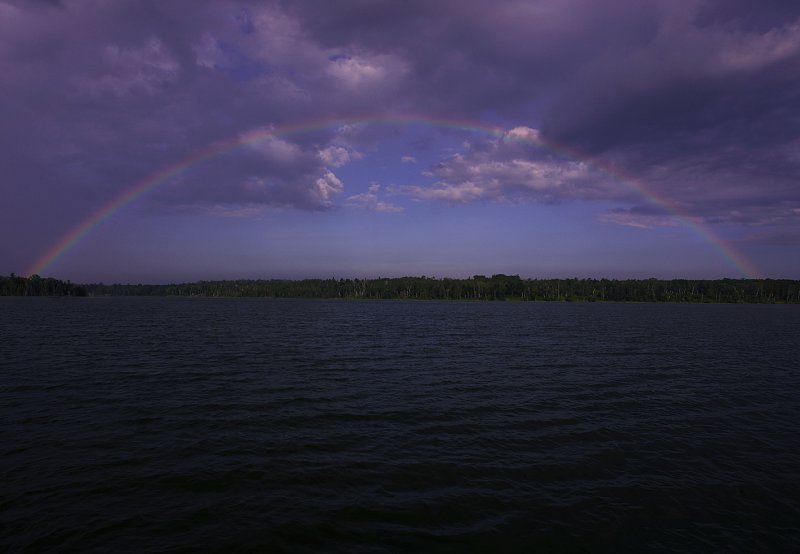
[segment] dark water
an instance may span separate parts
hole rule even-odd
[[[121,298],[57,299],[0,299],[0,551],[284,551],[288,552],[539,551],[800,551],[800,310],[799,306],[285,301]]]

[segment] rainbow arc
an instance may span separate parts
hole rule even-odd
[[[245,133],[228,140],[212,144],[188,157],[161,169],[129,187],[81,221],[44,252],[31,266],[27,274],[42,274],[69,251],[73,246],[120,210],[155,189],[205,163],[243,147],[267,140],[292,136],[328,128],[362,125],[425,125],[442,128],[473,131],[530,143],[565,158],[581,162],[594,169],[609,176],[671,214],[711,245],[745,277],[758,278],[762,275],[757,268],[707,227],[682,211],[676,202],[650,188],[644,182],[608,163],[587,157],[569,146],[546,140],[532,133],[513,133],[498,127],[464,120],[400,116],[381,116],[375,117],[349,118],[345,120],[332,118],[274,128],[262,128]]]

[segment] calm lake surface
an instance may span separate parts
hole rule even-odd
[[[498,303],[145,298],[0,298],[0,551],[175,552],[203,550],[292,552],[687,551],[800,551],[800,306]]]

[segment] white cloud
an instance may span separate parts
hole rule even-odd
[[[540,139],[540,135],[539,130],[523,126],[519,126],[509,130],[503,136],[508,139],[515,140],[529,141],[534,143],[538,143]]]
[[[231,205],[215,204],[210,206],[200,208],[196,208],[196,211],[201,211],[207,215],[216,217],[237,218],[243,219],[252,218],[264,212],[264,206],[251,204],[245,205]]]
[[[322,205],[328,205],[332,195],[342,192],[344,186],[341,180],[336,175],[329,171],[326,171],[323,176],[317,179],[313,191],[315,197],[319,200]]]
[[[407,163],[416,164],[417,162],[416,158],[412,156],[408,155],[405,155],[401,157],[401,162],[403,163]]]
[[[369,87],[379,84],[384,84],[388,80],[395,80],[407,73],[408,69],[402,60],[390,55],[334,55],[329,57],[329,62],[326,68],[326,72],[337,80],[347,89],[354,89],[362,87]]]
[[[380,189],[380,184],[373,183],[368,187],[368,192],[348,197],[346,204],[351,207],[368,211],[385,212],[402,212],[404,208],[380,200],[378,196]]]
[[[763,34],[757,34],[741,35],[732,33],[724,35],[724,38],[719,41],[724,47],[717,52],[717,68],[733,71],[744,71],[756,69],[778,62],[800,53],[800,19],[792,24],[782,28],[774,28]]]
[[[601,215],[599,220],[602,222],[643,229],[650,229],[658,227],[674,227],[682,224],[677,219],[675,216],[659,214],[638,213],[628,210],[615,210]]]
[[[275,137],[269,137],[265,139],[247,142],[247,147],[251,150],[258,152],[268,159],[287,163],[302,156],[302,151],[298,145],[288,141]],[[240,135],[244,141],[248,141],[247,137],[254,134],[252,130],[251,132]],[[255,134],[259,134],[256,129]]]
[[[392,187],[391,192],[407,195],[417,199],[440,200],[455,202],[467,202],[488,197],[487,190],[481,186],[473,182],[466,181],[454,184],[444,183],[440,182],[430,187],[426,187],[414,185],[398,187]]]
[[[340,167],[348,163],[351,159],[350,151],[346,148],[339,146],[330,146],[319,151],[319,157],[325,165],[333,167]]]
[[[547,203],[570,199],[601,199],[618,198],[629,193],[613,179],[583,162],[552,156],[538,147],[539,135],[537,130],[527,127],[517,127],[494,138],[474,143],[465,143],[464,151],[446,158],[423,173],[438,180],[431,186],[412,185],[393,187],[393,192],[410,196],[414,198],[464,202],[479,200],[529,201]]]

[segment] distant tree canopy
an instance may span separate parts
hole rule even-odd
[[[672,280],[646,279],[617,280],[613,279],[523,279],[516,275],[495,274],[490,277],[479,275],[464,279],[413,277],[362,279],[244,280],[204,281],[169,285],[93,284],[78,285],[34,275],[28,278],[12,276],[0,278],[0,295],[31,296],[43,295],[96,296],[178,296],[369,299],[568,301],[776,303],[800,303],[800,281],[764,279]]]
[[[0,296],[87,296],[86,290],[83,286],[51,278],[42,278],[37,275],[33,275],[27,278],[17,276],[13,273],[9,276],[0,276]]]

